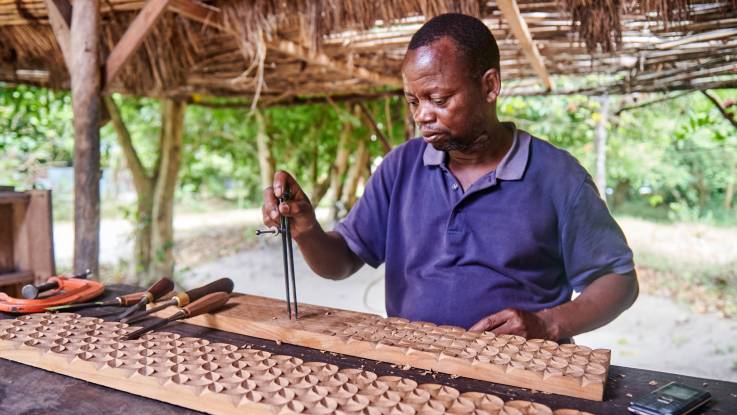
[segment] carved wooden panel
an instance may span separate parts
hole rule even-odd
[[[139,395],[214,414],[260,413],[265,414],[288,413],[331,414],[497,414],[512,415],[537,414],[573,415],[586,413],[569,409],[555,411],[542,404],[519,400],[506,402],[494,395],[476,392],[461,392],[454,388],[438,384],[419,384],[411,379],[395,376],[378,376],[374,373],[356,368],[343,368],[323,362],[305,362],[293,356],[277,355],[253,348],[243,348],[223,343],[211,343],[204,339],[182,337],[174,333],[154,332],[132,341],[118,341],[120,336],[134,329],[124,324],[69,313],[27,315],[14,320],[0,320],[0,357],[16,361]]]
[[[425,322],[412,322],[397,318],[385,318],[375,315],[304,304],[300,304],[300,320],[289,320],[286,316],[286,306],[283,301],[262,297],[238,294],[232,297],[227,307],[212,315],[203,315],[187,320],[192,324],[344,354],[471,378],[593,400],[602,400],[610,362],[610,350],[589,348],[585,346],[527,339],[517,336],[470,333],[459,327],[441,326]],[[166,310],[160,315],[169,315],[173,310]]]

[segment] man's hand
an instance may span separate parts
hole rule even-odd
[[[264,224],[270,227],[279,226],[280,222],[280,215],[291,218],[290,225],[292,235],[297,241],[303,234],[307,233],[315,227],[317,223],[314,210],[309,199],[294,178],[284,171],[279,171],[275,173],[273,185],[264,189],[264,202],[262,210]],[[283,202],[278,204],[277,198],[282,196],[287,188],[289,192],[289,200]]]
[[[504,334],[509,334],[521,336],[530,339],[544,339],[558,341],[558,331],[555,325],[545,319],[542,312],[535,313],[509,308],[486,317],[482,319],[468,330],[477,332],[490,331],[497,335]]]
[[[316,218],[314,209],[309,199],[293,177],[282,170],[275,173],[273,185],[264,189],[264,201],[262,212],[264,224],[271,227],[280,225],[280,215],[289,217],[291,234],[298,245],[301,253],[312,270],[319,275],[331,279],[340,279],[348,277],[356,271],[363,265],[363,261],[354,253],[350,250],[342,236],[335,232],[324,232]],[[289,199],[279,205],[277,198],[282,196],[285,190],[289,190]]]
[[[580,295],[575,299],[557,306],[532,313],[513,309],[506,309],[484,318],[470,328],[470,331],[491,331],[496,334],[513,334],[528,338],[539,338],[558,341],[562,338],[569,338],[596,329],[611,321],[626,309],[630,307],[637,297],[639,292],[636,274],[634,270],[623,275],[611,273],[601,276],[588,285]]]

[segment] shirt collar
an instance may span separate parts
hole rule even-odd
[[[509,150],[496,168],[496,178],[504,180],[520,180],[524,174],[528,162],[531,137],[527,132],[517,129],[513,122],[506,122],[502,124],[513,130],[513,142]],[[446,153],[435,149],[432,145],[427,144],[423,156],[423,162],[425,166],[441,166],[445,161]]]

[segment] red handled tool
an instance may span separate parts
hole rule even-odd
[[[55,276],[48,279],[47,285],[54,284],[54,287],[42,299],[22,299],[10,297],[5,293],[0,293],[0,311],[14,313],[29,313],[44,312],[47,308],[56,306],[65,305],[72,303],[90,300],[100,295],[104,292],[104,287],[100,282],[78,278],[69,278],[61,276]]]

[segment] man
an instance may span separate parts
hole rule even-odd
[[[568,153],[498,120],[495,106],[501,86],[498,48],[490,31],[480,20],[460,14],[445,14],[429,20],[412,38],[402,68],[405,96],[423,139],[413,139],[391,151],[371,178],[361,199],[335,231],[324,232],[316,220],[312,205],[293,178],[283,171],[276,174],[273,186],[264,191],[263,222],[275,227],[280,214],[292,217],[292,234],[311,269],[321,276],[337,280],[348,277],[366,263],[374,267],[386,263],[386,305],[388,315],[465,327],[473,330],[563,341],[608,323],[632,304],[639,292],[631,252],[619,227],[613,220],[587,172]],[[276,200],[287,187],[294,197],[278,206]],[[571,302],[573,289],[582,293]]]

